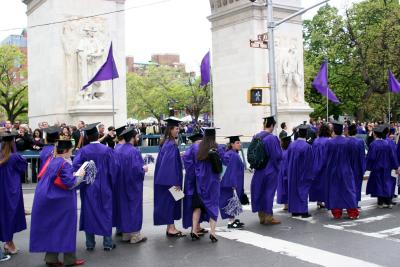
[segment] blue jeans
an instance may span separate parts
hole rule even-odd
[[[95,236],[96,235],[85,232],[86,238],[86,247],[89,248],[94,248],[96,243],[95,240]],[[103,236],[103,246],[106,248],[111,248],[113,245],[112,237],[110,236]]]
[[[4,258],[3,257],[3,253],[1,248],[2,246],[0,242],[0,259]]]

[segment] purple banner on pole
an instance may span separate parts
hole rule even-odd
[[[81,90],[85,90],[88,87],[93,83],[97,81],[102,81],[111,80],[119,77],[119,76],[113,56],[113,52],[112,43],[111,43],[107,59],[106,61],[95,75]]]
[[[388,70],[388,82],[390,91],[394,93],[400,93],[400,85],[399,81],[398,81],[390,70],[389,68]]]
[[[207,85],[210,81],[211,76],[210,69],[210,52],[206,52],[208,53],[203,57],[200,68],[201,70],[201,81],[200,85],[203,86]]]
[[[328,82],[328,68],[327,61],[324,61],[321,66],[319,71],[311,85],[321,94],[326,97],[331,101],[335,103],[340,103],[340,102],[335,95],[331,90],[329,87]]]

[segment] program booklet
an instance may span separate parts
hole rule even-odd
[[[173,185],[169,190],[172,196],[174,197],[175,201],[178,201],[182,199],[183,197],[184,199],[184,194],[182,190],[177,190]]]

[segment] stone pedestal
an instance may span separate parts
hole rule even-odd
[[[29,123],[33,128],[40,122],[76,124],[79,119],[88,123],[99,121],[107,125],[112,125],[112,81],[98,82],[83,92],[79,90],[87,83],[105,61],[112,41],[114,57],[120,77],[113,81],[115,93],[115,115],[116,127],[126,123],[126,82],[125,59],[125,20],[123,12],[88,18],[83,17],[124,9],[124,0],[70,0],[66,1],[52,0],[23,0],[27,6],[28,24],[28,68],[29,76],[28,80],[29,90]],[[58,21],[66,21],[64,22],[45,26],[31,27],[33,26]]]
[[[257,132],[262,129],[263,117],[269,116],[271,109],[267,106],[254,107],[247,103],[246,93],[252,86],[269,86],[268,75],[268,50],[250,48],[248,39],[256,39],[258,34],[266,32],[266,9],[264,0],[258,0],[253,4],[246,0],[210,0],[211,12],[209,19],[212,24],[212,63],[214,118],[215,126],[220,128],[218,135],[223,136],[243,134],[243,140],[248,140]],[[302,35],[302,19],[297,17],[283,24],[276,30],[275,35],[278,106],[278,125],[285,120],[290,128],[308,119],[308,115],[313,111],[304,100],[303,40]],[[301,0],[281,0],[274,2],[274,17],[275,21],[286,17],[301,9]],[[269,103],[269,92],[262,97]]]

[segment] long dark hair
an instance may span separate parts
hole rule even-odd
[[[166,141],[171,140],[175,142],[175,138],[172,136],[171,131],[177,126],[167,126],[164,132],[164,135],[160,143],[161,147]]]
[[[319,137],[331,137],[331,131],[328,125],[326,124],[322,124],[319,129]]]
[[[205,135],[199,145],[199,150],[197,156],[197,160],[207,160],[208,158],[208,154],[209,150],[213,148],[216,149],[217,147],[217,145],[215,135],[210,135],[212,136]]]
[[[12,141],[3,141],[1,144],[0,164],[1,165],[7,162],[9,159],[11,155],[14,151],[14,142]]]

